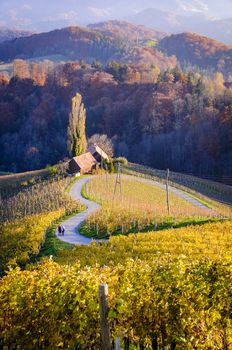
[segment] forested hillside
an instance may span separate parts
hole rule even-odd
[[[172,35],[161,40],[159,45],[159,49],[169,55],[175,55],[180,63],[183,64],[188,62],[204,69],[210,68],[215,70],[219,70],[225,74],[231,73],[232,59],[232,46],[228,46],[221,43],[215,40],[202,36],[192,33],[184,33],[182,34]]]
[[[112,20],[114,21],[101,22],[88,25],[88,27],[96,31],[99,31],[107,35],[114,35],[121,38],[127,42],[136,44],[141,43],[146,43],[149,45],[150,40],[154,40],[158,41],[168,35],[163,32],[145,27],[146,26],[132,24],[125,21]]]
[[[141,26],[137,26],[121,21],[110,21],[92,25],[88,28],[72,27],[41,34],[35,34],[25,38],[20,38],[0,44],[0,59],[8,63],[1,66],[0,81],[0,119],[1,123],[0,136],[1,160],[0,169],[4,171],[21,171],[42,168],[49,163],[54,164],[68,155],[66,145],[68,118],[71,106],[71,98],[77,93],[82,94],[87,112],[87,136],[97,133],[108,135],[113,141],[116,154],[126,156],[131,161],[145,164],[162,169],[168,167],[176,171],[183,171],[198,174],[209,174],[232,175],[232,143],[231,139],[232,121],[232,91],[231,87],[232,71],[232,48],[209,38],[190,33],[167,36],[163,33]],[[6,66],[9,73],[4,72]]]
[[[52,31],[47,33],[35,34],[26,38],[19,38],[11,42],[0,43],[0,60],[7,62],[20,57],[24,59],[41,57],[42,56],[61,55],[67,60],[84,60],[90,63],[94,60],[98,60],[104,64],[110,60],[115,59],[120,62],[128,62],[141,63],[141,54],[144,63],[156,64],[158,60],[163,69],[176,64],[175,58],[169,58],[165,56],[159,51],[153,47],[149,48],[138,47],[135,52],[133,43],[134,37],[129,31],[128,36],[128,41],[125,41],[125,37],[113,31],[103,32],[99,30],[95,31],[91,29],[76,27],[70,27],[64,29]],[[151,29],[150,39],[154,39],[154,33]],[[148,41],[148,32],[145,36]],[[138,55],[136,54],[139,48]],[[141,36],[144,37],[141,32]]]
[[[108,36],[108,38],[99,33],[87,29],[76,27],[70,27],[65,29],[52,31],[47,33],[35,34],[26,38],[19,38],[10,42],[0,44],[0,58],[2,61],[11,60],[19,57],[26,58],[58,54],[62,54],[71,59],[92,58],[101,59],[103,61],[107,61],[116,51],[120,49]]]
[[[46,56],[62,56],[64,60],[84,60],[90,64],[95,59],[106,65],[111,59],[123,63],[150,64],[157,65],[163,69],[172,68],[176,65],[177,61],[184,67],[187,65],[195,66],[201,69],[207,69],[215,72],[219,71],[223,73],[228,77],[231,73],[232,59],[232,48],[226,45],[209,38],[195,34],[189,33],[167,36],[167,34],[141,26],[121,21],[110,21],[88,26],[88,28],[83,28],[75,26],[53,31],[47,33],[35,34],[25,38],[19,38],[8,42],[0,43],[0,61],[9,62],[17,58],[28,59]]]
[[[31,66],[20,60],[15,67],[15,77],[10,80],[2,79],[0,87],[0,106],[1,128],[0,148],[2,153],[1,158],[1,170],[19,171],[40,168],[50,163],[55,163],[67,156],[66,142],[68,121],[72,97],[78,92],[82,95],[87,111],[87,136],[97,133],[106,134],[113,140],[116,154],[126,156],[131,161],[147,164],[157,168],[169,167],[173,170],[189,172],[197,174],[232,174],[232,90],[225,88],[222,74],[218,73],[211,77],[197,73],[184,73],[178,68],[161,72],[158,66],[142,66],[119,64],[112,62],[102,68],[97,62],[90,65],[74,62],[58,66],[41,81],[41,74],[35,74],[36,70],[31,70]],[[27,80],[23,74],[27,71]]]

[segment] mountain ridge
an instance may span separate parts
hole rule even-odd
[[[206,13],[200,12],[184,15],[174,11],[167,11],[161,10],[154,8],[148,8],[132,16],[127,17],[128,21],[135,24],[142,25],[155,29],[159,31],[163,31],[175,34],[175,33],[186,32],[195,32],[200,35],[213,37],[216,40],[222,41],[226,44],[232,44],[232,18],[216,19],[218,18],[211,17]]]
[[[61,55],[67,58],[67,60],[80,60],[84,59],[87,63],[91,63],[95,60],[99,61],[103,64],[113,60],[124,63],[130,62],[136,64],[140,62],[144,63],[144,57],[148,60],[149,64],[155,64],[159,63],[163,70],[176,64],[176,59],[166,57],[154,47],[139,47],[134,50],[133,45],[126,45],[125,41],[116,35],[106,35],[99,31],[95,31],[85,27],[72,26],[66,28],[53,30],[49,32],[32,35],[28,37],[15,39],[11,41],[0,43],[0,60],[6,62],[12,61],[17,58],[28,59],[45,56],[57,55]]]
[[[113,60],[125,64],[140,64],[157,65],[162,69],[166,69],[174,66],[176,57],[181,64],[188,62],[192,65],[196,65],[201,69],[212,69],[215,71],[220,71],[226,74],[231,74],[232,60],[232,46],[227,45],[210,38],[193,33],[188,33],[174,34],[167,36],[167,34],[154,31],[148,28],[132,25],[129,23],[116,21],[110,21],[87,27],[72,26],[65,28],[15,39],[11,41],[0,43],[0,60],[7,62],[11,61],[17,58],[28,59],[45,56],[54,55],[61,55],[67,58],[67,60],[79,60],[83,59],[90,63],[97,60],[104,64]]]
[[[32,32],[18,29],[13,29],[4,27],[0,27],[0,43],[6,41],[12,40],[16,38],[29,36],[35,33]]]
[[[191,14],[203,14],[209,17],[217,19],[223,19],[232,17],[232,13],[231,0],[222,0],[219,2],[215,0],[167,0],[163,1],[155,0],[127,0],[128,1],[120,0],[114,2],[107,0],[86,0],[82,2],[74,0],[65,1],[55,0],[40,0],[38,3],[33,0],[27,0],[25,3],[17,0],[1,0],[0,7],[0,22],[3,25],[41,32],[58,28],[66,27],[72,25],[85,25],[91,23],[115,19],[122,20],[134,15],[148,8],[154,8],[161,11],[174,12],[178,15],[183,16],[188,16]],[[201,33],[206,35],[208,33]]]
[[[122,21],[116,20],[111,20],[109,21],[99,22],[87,25],[87,28],[89,28],[96,31],[99,31],[107,35],[111,35],[114,34],[119,36],[123,39],[129,40],[128,39],[128,35],[133,41],[144,40],[148,40],[152,39],[159,40],[167,36],[167,33],[163,32],[153,29],[147,27],[143,25],[137,25],[121,20]]]

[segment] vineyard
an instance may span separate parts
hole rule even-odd
[[[65,215],[65,209],[61,209],[47,214],[35,215],[24,219],[18,220],[8,223],[3,223],[0,238],[0,243],[1,247],[0,254],[0,275],[6,270],[9,265],[14,266],[18,264],[23,265],[29,262],[30,258],[38,254],[43,243],[45,236],[45,231],[52,223]]]
[[[87,184],[84,193],[88,198],[101,203],[102,207],[98,212],[91,215],[87,218],[86,223],[82,228],[82,233],[91,237],[102,238],[117,234],[125,234],[134,232],[149,231],[156,229],[180,226],[205,221],[218,216],[216,212],[209,210],[209,208],[199,208],[170,192],[169,198],[170,206],[170,213],[168,213],[167,206],[166,192],[163,189],[153,185],[153,183],[142,179],[136,179],[135,177],[125,176],[122,179],[122,199],[118,188],[115,198],[114,199],[115,176],[111,175],[106,178],[103,176],[95,178]]]
[[[2,277],[0,281],[0,349],[5,350],[61,349],[66,350],[106,350],[101,344],[100,309],[98,291],[99,284],[106,283],[109,289],[109,310],[107,318],[114,350],[232,350],[232,221],[216,211],[224,210],[224,204],[214,205],[215,201],[209,202],[213,209],[206,206],[197,207],[173,193],[169,193],[170,212],[168,211],[166,192],[162,187],[152,185],[146,178],[139,179],[126,175],[122,175],[122,196],[118,188],[114,195],[115,177],[106,174],[92,178],[83,190],[85,196],[98,202],[103,206],[94,214],[90,215],[82,229],[85,234],[96,237],[109,237],[108,242],[94,242],[87,246],[78,246],[55,250],[53,258],[49,253],[50,236],[45,239],[45,231],[51,232],[52,224],[67,214],[84,209],[80,203],[73,201],[65,191],[70,183],[70,179],[60,178],[42,181],[15,189],[2,191],[1,215],[4,215],[3,232],[0,237],[0,266]],[[41,257],[46,249],[48,257]],[[202,196],[203,201],[210,197]]]
[[[173,186],[189,193],[199,198],[208,203],[224,216],[232,217],[232,211],[231,207],[232,203],[232,187],[217,182],[199,178],[197,177],[186,175],[180,173],[170,172],[169,183]],[[167,172],[163,170],[159,170],[151,168],[136,164],[131,163],[127,165],[123,165],[123,173],[140,177],[151,179],[162,183],[166,183]]]
[[[70,178],[56,178],[43,181],[39,181],[33,185],[22,186],[19,188],[5,188],[1,190],[0,213],[1,222],[11,221],[21,219],[33,215],[47,213],[64,207],[67,213],[71,213],[72,211],[77,209],[77,203],[73,201],[69,195],[64,192],[70,181]]]
[[[70,251],[61,251],[56,259],[59,264],[73,264],[78,260],[83,268],[85,266],[95,266],[96,264],[102,266],[114,266],[118,264],[123,264],[129,259],[147,261],[145,260],[159,261],[163,258],[168,259],[175,260],[181,257],[185,261],[204,260],[219,262],[232,263],[232,221],[223,221],[221,222],[209,223],[202,225],[184,227],[176,229],[170,229],[157,232],[142,233],[134,235],[111,237],[108,243],[92,243],[89,247],[81,246],[77,246]]]
[[[80,268],[79,263],[62,266],[50,261],[40,264],[36,268],[24,271],[16,269],[3,278],[0,285],[0,338],[3,344],[16,344],[25,349],[100,349],[100,321],[98,296],[97,292],[99,283],[107,282],[109,287],[109,302],[110,310],[108,318],[113,339],[120,337],[122,346],[126,349],[133,345],[130,349],[186,349],[191,350],[198,349],[207,350],[231,349],[232,344],[231,309],[231,290],[232,274],[231,263],[206,259],[187,261],[181,257],[173,260],[170,256],[165,258],[160,255],[160,259],[134,260],[129,258],[122,264],[101,267],[97,266]]]
[[[42,178],[44,178],[49,177],[49,173],[47,170],[43,169],[41,170],[31,171],[23,173],[12,174],[6,175],[5,174],[1,175],[0,180],[0,187],[1,191],[4,187],[6,189],[10,187],[14,187],[15,188],[26,182],[31,183],[29,182],[33,183],[36,182]]]
[[[0,213],[0,221],[2,226],[0,238],[0,274],[3,274],[9,264],[13,265],[17,264],[24,265],[29,262],[32,257],[38,254],[45,239],[45,233],[47,228],[54,222],[67,215],[78,212],[85,208],[79,203],[73,200],[65,191],[66,186],[70,183],[70,178],[56,178],[43,181],[39,181],[33,185],[27,186],[21,186],[17,188],[7,187],[1,190]]]

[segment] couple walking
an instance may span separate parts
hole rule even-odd
[[[59,225],[58,228],[58,234],[63,236],[65,231],[65,227],[63,225]]]

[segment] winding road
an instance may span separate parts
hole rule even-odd
[[[86,183],[90,180],[90,177],[84,177],[76,182],[71,189],[70,194],[72,198],[79,201],[86,206],[86,210],[77,214],[64,222],[62,223],[65,228],[65,232],[64,236],[59,236],[57,231],[56,236],[61,240],[67,243],[78,245],[89,245],[93,239],[84,236],[79,233],[79,229],[85,220],[87,216],[99,209],[100,205],[92,201],[88,200],[83,197],[81,193],[82,189]]]
[[[89,177],[85,177],[77,181],[73,186],[70,192],[71,197],[75,200],[79,200],[83,204],[86,206],[86,210],[82,212],[63,222],[63,226],[65,227],[65,232],[64,236],[59,236],[57,231],[56,234],[57,238],[67,243],[75,245],[89,245],[93,240],[96,241],[96,239],[88,238],[84,236],[79,233],[79,229],[80,227],[86,219],[87,216],[93,213],[99,209],[100,205],[92,201],[86,199],[82,196],[81,192],[83,187],[87,182],[91,180],[91,176]],[[212,209],[211,209],[196,199],[192,197],[186,193],[180,190],[173,187],[169,187],[170,192],[174,193],[177,196],[189,202],[194,206],[198,208],[203,209],[209,212],[212,212]],[[132,178],[133,180],[155,186],[160,188],[165,189],[165,185],[159,183],[152,180],[145,179],[132,176],[123,175],[122,178]]]
[[[179,197],[185,200],[193,205],[193,206],[204,210],[211,211],[213,210],[204,204],[199,200],[194,198],[190,195],[189,194],[174,187],[169,186],[169,192],[170,192]],[[150,180],[145,178],[141,178],[132,176],[130,176],[132,179],[149,185],[155,186],[162,189],[166,191],[166,185],[163,184],[156,181]]]

